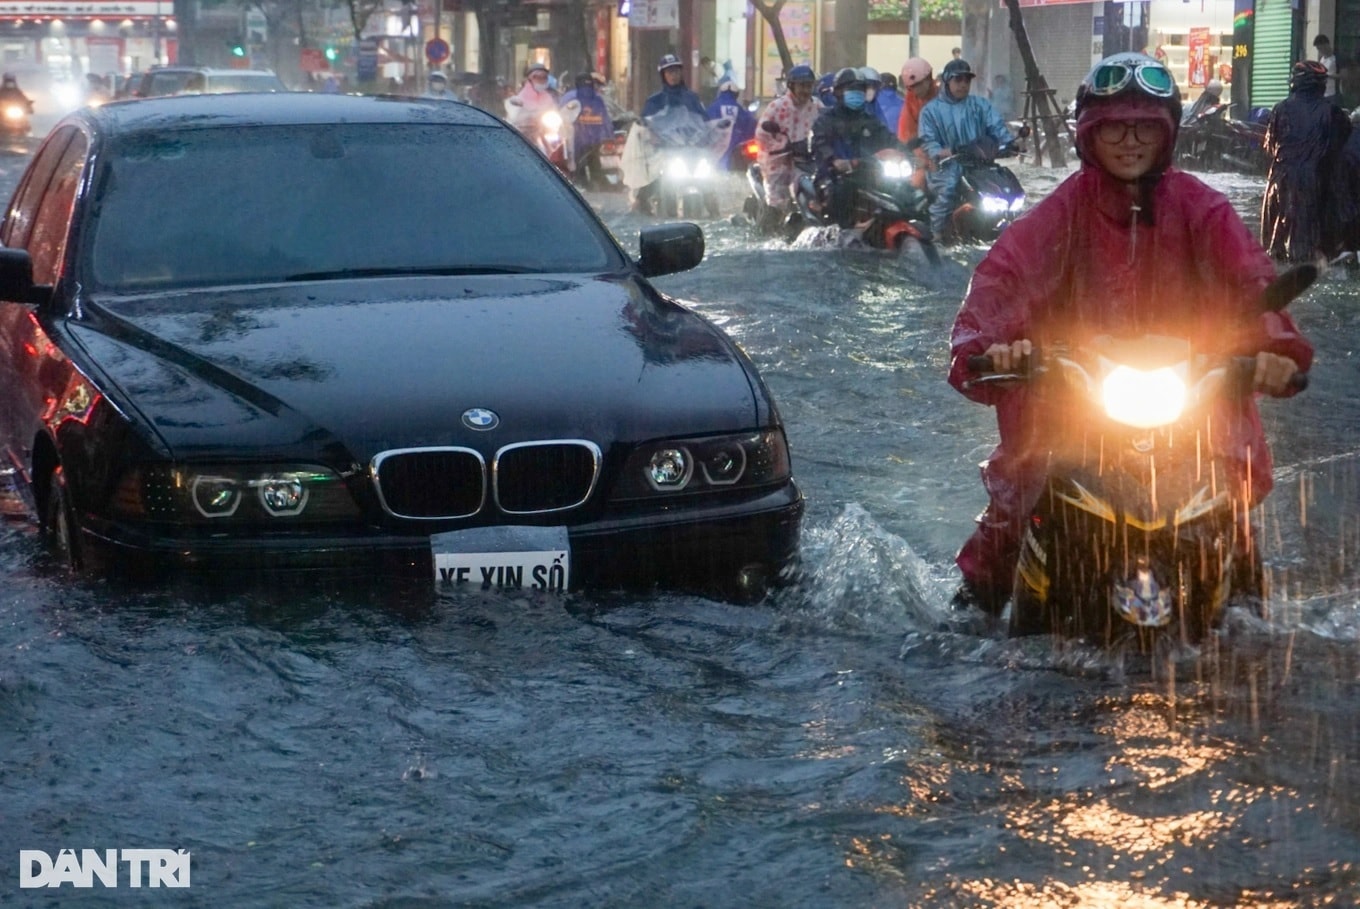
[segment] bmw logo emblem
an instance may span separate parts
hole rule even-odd
[[[464,425],[473,430],[484,431],[496,428],[500,421],[498,415],[489,409],[476,407],[467,410],[463,413],[461,418]]]

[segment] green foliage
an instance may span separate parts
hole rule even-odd
[[[920,20],[925,21],[938,21],[957,22],[962,20],[963,10],[963,0],[919,0]],[[869,18],[873,20],[894,19],[910,19],[910,0],[869,0]]]

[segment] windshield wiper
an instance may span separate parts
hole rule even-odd
[[[508,274],[538,273],[538,269],[522,266],[488,264],[478,265],[443,267],[429,266],[377,267],[347,268],[296,273],[288,276],[284,280],[297,282],[351,278],[415,275],[444,276],[455,275]]]

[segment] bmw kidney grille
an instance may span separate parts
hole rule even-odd
[[[383,508],[395,517],[425,521],[473,517],[491,504],[505,514],[525,515],[567,510],[587,502],[598,480],[602,459],[599,447],[585,440],[551,440],[510,444],[498,450],[489,466],[478,451],[464,448],[430,448],[393,450],[380,453],[372,459],[371,472]]]

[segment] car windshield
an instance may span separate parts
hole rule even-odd
[[[210,93],[269,91],[286,91],[285,87],[276,75],[265,73],[213,74],[206,79],[203,90]]]
[[[624,259],[600,224],[540,156],[502,127],[381,123],[189,129],[141,133],[113,140],[104,154],[93,197],[94,217],[87,257],[90,284],[113,292],[392,274],[545,273],[596,273],[621,267]]]

